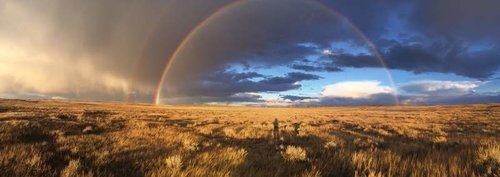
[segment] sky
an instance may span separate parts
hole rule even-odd
[[[340,106],[363,105],[429,105],[485,103],[500,102],[500,10],[500,1],[494,0],[381,0],[377,1],[365,0],[182,0],[144,1],[126,0],[2,0],[0,4],[0,98],[25,99],[54,99],[138,102],[162,104],[210,104],[260,106]]]

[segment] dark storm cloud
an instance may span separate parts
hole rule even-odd
[[[191,90],[185,90],[186,96],[192,95],[218,97],[229,97],[239,93],[273,92],[292,90],[297,89],[301,87],[300,81],[309,80],[316,80],[322,78],[319,76],[310,74],[295,72],[288,73],[284,76],[265,76],[256,81],[249,79],[254,77],[239,77],[242,75],[249,75],[249,73],[240,73],[223,71],[219,71],[211,74],[198,85],[188,88]],[[257,75],[260,77],[263,75]]]
[[[500,65],[500,54],[499,50],[500,42],[500,24],[498,20],[500,13],[496,7],[500,6],[500,1],[488,0],[471,1],[465,0],[440,0],[436,1],[430,0],[420,1],[382,1],[363,3],[358,7],[354,1],[329,1],[325,3],[334,7],[344,14],[365,33],[380,49],[390,69],[400,69],[417,73],[430,72],[451,73],[463,76],[480,79],[487,79],[499,71]],[[334,57],[336,61],[332,64],[341,67],[353,67],[357,68],[372,67],[381,67],[371,54],[351,54],[346,53]],[[481,50],[473,51],[480,44],[490,46]],[[399,34],[390,34],[391,27],[399,30]],[[389,39],[383,36],[388,34],[397,37]],[[400,30],[400,26],[407,27]],[[379,9],[392,9],[384,11]],[[377,14],[374,12],[382,12]]]
[[[319,1],[343,15],[361,30],[366,35],[373,40],[382,34],[387,31],[388,18],[390,15],[397,14],[404,16],[406,12],[405,11],[406,5],[410,2],[406,2],[395,0],[367,1],[362,2],[358,1],[341,0],[339,1],[333,0],[321,0]]]
[[[462,104],[473,104],[499,102],[500,100],[500,94],[465,94],[463,95],[458,95],[436,96],[401,96],[399,97],[401,104],[412,105],[436,105],[443,104],[447,105]],[[367,98],[354,99],[352,98],[344,98],[328,97],[322,98],[318,104],[321,105],[341,105],[345,106],[352,105],[394,105],[393,99],[393,95],[389,94],[377,94]]]
[[[451,95],[434,95],[430,96],[426,95],[420,96],[408,96],[402,95],[398,96],[401,105],[446,105],[469,104],[491,103],[495,103],[500,102],[500,93],[467,93],[469,94]],[[283,99],[292,101],[291,105],[300,106],[349,106],[372,105],[394,105],[394,95],[392,94],[380,93],[382,94],[373,94],[368,97],[364,98],[333,97],[328,96],[316,98],[303,98],[300,96],[287,95],[282,97]],[[305,101],[303,100],[316,99],[311,101]]]
[[[434,96],[437,95],[458,95],[471,94],[475,92],[474,89],[478,87],[483,83],[475,81],[419,81],[417,82],[411,82],[403,85],[399,88],[400,90],[411,94],[428,95]]]
[[[318,66],[302,64],[293,64],[289,67],[293,69],[300,70],[310,72],[341,72],[342,70],[341,68],[333,66]]]
[[[307,65],[299,64],[294,64],[290,66],[292,68],[298,70],[309,71],[307,72],[316,71],[322,71],[323,69],[323,68],[316,66]]]
[[[337,10],[344,15],[364,32],[373,41],[377,41],[381,36],[392,28],[397,28],[398,26],[407,26],[404,30],[397,31],[401,34],[397,34],[400,38],[409,33],[417,33],[429,39],[446,36],[453,37],[459,37],[465,40],[473,40],[488,39],[495,36],[494,42],[498,44],[500,35],[500,25],[498,21],[500,14],[497,7],[500,7],[500,1],[492,0],[479,0],[475,1],[465,0],[413,0],[409,1],[387,0],[363,2],[357,1],[344,1],[322,0],[320,1]],[[394,20],[399,20],[400,24],[394,25]]]
[[[416,105],[441,105],[445,104],[446,105],[469,104],[492,103],[496,103],[500,102],[500,93],[482,94],[474,93],[470,93],[472,94],[468,94],[456,96],[438,96],[416,97],[409,97],[403,101],[407,104]]]
[[[249,93],[237,93],[230,96],[220,97],[222,96],[205,96],[183,97],[179,97],[168,99],[164,101],[165,103],[174,104],[200,104],[215,103],[219,104],[244,103],[250,102],[253,103],[260,103],[265,102],[260,95]]]
[[[220,71],[216,71],[218,72],[214,72],[208,75],[205,79],[211,81],[230,81],[237,82],[242,80],[246,80],[254,78],[261,78],[265,76],[256,72],[244,72],[240,73],[234,72]]]
[[[378,59],[371,55],[365,54],[356,54],[342,53],[334,56],[326,56],[322,58],[325,59],[331,59],[331,65],[339,67],[351,67],[355,68],[376,67],[383,67]]]
[[[409,71],[416,73],[434,72],[447,73],[451,73],[472,78],[481,79],[488,79],[500,70],[500,53],[498,48],[489,48],[478,51],[473,51],[472,48],[467,46],[461,42],[450,40],[439,40],[427,45],[418,43],[414,44],[403,44],[399,43],[389,47],[385,51],[381,51],[386,65],[391,69],[397,69]],[[380,63],[373,55],[365,54],[355,54],[343,53],[338,55],[323,57],[331,60],[331,65],[341,67],[352,67],[356,68],[373,67],[381,67]]]
[[[284,95],[280,96],[282,99],[292,101],[300,101],[308,99],[312,99],[313,97],[300,96],[290,95]]]
[[[298,72],[290,72],[292,73],[288,73],[283,79],[286,81],[293,81],[295,82],[305,80],[317,80],[321,78],[321,77],[316,75],[304,73]],[[274,78],[278,78],[280,77],[276,77]]]
[[[322,78],[318,76],[310,74],[295,72],[288,73],[284,76],[265,76],[251,72],[244,73],[240,73],[229,71],[217,71],[207,76],[203,81],[185,89],[184,91],[185,95],[179,96],[174,98],[166,99],[165,103],[189,103],[228,102],[262,102],[263,100],[261,96],[255,93],[262,92],[277,92],[298,89],[302,86],[299,82],[306,80],[316,80]],[[256,81],[249,79],[255,79],[260,79]]]
[[[470,40],[484,39],[494,37],[495,43],[498,44],[500,35],[500,23],[497,22],[500,15],[498,8],[500,5],[500,1],[492,0],[477,0],[473,1],[467,0],[425,0],[423,1],[416,1],[411,3],[412,7],[412,13],[409,20],[411,27],[415,28],[424,33],[440,36],[442,35],[460,37]]]
[[[339,106],[343,106],[364,105],[394,105],[394,95],[390,94],[382,93],[378,94],[374,94],[369,97],[365,98],[354,98],[332,97],[324,97],[320,98],[319,102],[313,103],[311,104],[320,105]]]
[[[432,72],[452,73],[473,78],[481,79],[485,79],[489,78],[499,70],[500,66],[500,52],[496,49],[490,49],[486,51],[472,52],[467,52],[467,48],[463,45],[450,43],[443,43],[437,42],[427,47],[420,45],[397,45],[390,48],[386,54],[387,63],[390,68],[401,69],[416,72],[414,73]]]

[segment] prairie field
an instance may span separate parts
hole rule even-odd
[[[214,106],[164,106],[107,102],[88,102],[41,100],[0,100],[0,176],[201,176],[363,176],[500,176],[500,104],[488,104],[445,106],[389,106],[269,108]],[[279,120],[277,133],[274,128],[275,119]]]

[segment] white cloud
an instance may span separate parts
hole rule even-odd
[[[464,94],[475,93],[474,88],[477,88],[485,82],[475,81],[446,81],[426,80],[421,81],[416,81],[405,84],[399,88],[406,92],[411,94],[426,95],[460,95]]]
[[[338,54],[336,52],[335,54],[332,50],[328,49],[324,49],[321,53],[326,56],[334,56]]]
[[[292,102],[284,100],[280,98],[268,98],[265,103],[260,105],[260,106],[273,107],[284,107],[292,105]]]
[[[330,97],[349,98],[353,98],[357,99],[362,98],[368,98],[375,94],[390,94],[394,93],[394,89],[388,86],[384,86],[378,81],[348,81],[346,82],[341,82],[329,85],[326,86],[320,94],[324,97]]]
[[[231,98],[245,100],[245,99],[252,100],[256,100],[262,98],[262,96],[260,94],[252,92],[246,92],[242,93],[238,93],[234,94],[231,96],[229,97]]]

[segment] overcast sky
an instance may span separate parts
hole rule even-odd
[[[116,0],[4,0],[0,2],[0,98],[104,100],[174,104],[225,104],[263,106],[360,105],[413,104],[417,105],[458,104],[500,102],[500,9],[500,0],[417,0],[411,1],[389,0],[372,1],[332,0],[213,0],[175,0],[153,1]]]

